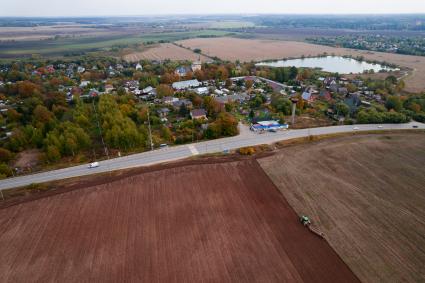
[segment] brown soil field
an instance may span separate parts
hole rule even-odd
[[[325,53],[337,55],[343,55],[362,56],[366,59],[392,63],[412,70],[411,74],[405,78],[406,84],[406,90],[412,92],[420,92],[425,90],[425,57],[366,51],[361,51],[357,50],[316,45],[303,42],[253,39],[241,39],[235,38],[224,37],[220,38],[197,38],[180,41],[177,43],[192,49],[199,48],[208,56],[215,56],[224,60],[257,61],[272,59],[294,58],[303,56],[314,56]]]
[[[174,60],[183,60],[196,61],[200,58],[204,62],[210,59],[206,57],[195,53],[190,50],[180,47],[170,43],[166,43],[162,44],[159,44],[153,47],[147,49],[141,52],[136,52],[125,55],[123,59],[127,61],[134,62],[139,61],[144,59],[149,60],[163,60],[167,59]]]
[[[140,174],[117,177],[114,181],[73,190],[0,209],[0,282],[85,282],[89,281],[106,282],[124,281],[129,282],[201,282],[359,282],[357,278],[325,241],[307,230],[299,222],[296,214],[253,158],[230,162],[206,163],[191,161]]]
[[[359,278],[362,282],[425,282],[425,165],[425,134],[396,134],[356,136],[325,140],[319,142],[285,148],[273,156],[259,159],[260,164],[298,214],[307,215],[311,218],[314,225],[324,232],[329,243]]]

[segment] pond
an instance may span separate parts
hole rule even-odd
[[[299,68],[299,67],[310,68],[319,68],[327,72],[338,73],[343,74],[358,73],[362,73],[365,71],[374,70],[374,72],[386,71],[390,71],[399,70],[378,64],[374,64],[349,58],[346,58],[338,56],[326,56],[324,57],[316,57],[300,59],[281,60],[277,61],[269,62],[262,62],[255,65],[259,66],[280,67],[289,67],[293,66]]]

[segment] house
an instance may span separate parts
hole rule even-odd
[[[348,89],[345,87],[342,87],[338,88],[338,93],[343,95],[347,95],[348,93]]]
[[[191,68],[193,73],[194,72],[202,70],[202,64],[200,60],[193,62]]]
[[[328,102],[332,100],[332,96],[331,95],[328,91],[322,90],[319,95],[319,99],[326,101],[328,101]]]
[[[224,94],[224,92],[222,90],[216,89],[214,92],[215,95],[219,96],[223,96]]]
[[[139,85],[139,81],[135,80],[130,80],[132,81],[128,81],[125,83],[126,84],[124,85],[132,91],[136,89],[138,89]]]
[[[149,86],[143,89],[142,90],[142,94],[151,94],[154,89],[152,88],[154,87]]]
[[[186,109],[192,109],[193,105],[191,101],[187,99],[182,99],[178,101],[172,103],[174,109],[179,110],[183,104],[184,106],[185,104]]]
[[[157,111],[158,115],[162,118],[166,118],[168,114],[171,111],[167,108],[166,107],[162,108],[158,110]]]
[[[190,111],[190,117],[193,119],[207,119],[206,112],[204,109],[194,109]]]
[[[248,95],[243,93],[244,94],[238,94],[216,97],[215,100],[216,101],[221,104],[226,104],[230,102],[235,102],[242,103],[249,100],[250,97]]]
[[[95,89],[91,89],[88,94],[90,98],[91,97],[97,97],[101,94],[100,93],[99,91]]]
[[[315,96],[311,93],[306,91],[302,93],[302,99],[307,102],[309,103],[313,103],[315,99]]]
[[[88,86],[90,83],[90,81],[81,81],[80,85],[79,86],[80,88],[84,88]]]
[[[143,68],[141,64],[139,63],[138,63],[135,68],[136,70],[141,71],[143,70]]]
[[[323,83],[327,86],[329,86],[337,84],[336,79],[335,77],[329,77],[325,79],[324,79]]]
[[[204,95],[209,94],[209,89],[206,87],[199,87],[195,89],[195,92],[199,95]]]
[[[175,74],[181,77],[185,77],[191,70],[189,67],[185,66],[181,66],[177,68],[176,67]]]
[[[165,97],[163,97],[162,101],[164,104],[168,104],[171,105],[175,102],[179,101],[179,99],[175,97],[169,96]]]
[[[80,73],[84,73],[86,69],[84,67],[80,66],[77,68],[77,72]]]
[[[55,71],[55,69],[53,65],[50,65],[46,66],[46,71],[50,73],[54,73]]]
[[[108,85],[105,85],[105,93],[112,93],[113,89],[114,91],[114,86],[110,84],[106,84]]]
[[[333,84],[328,87],[329,91],[334,92],[332,93],[337,93],[339,88],[341,87],[339,85],[335,83],[336,84]]]
[[[172,84],[172,87],[176,90],[183,90],[191,88],[195,88],[200,86],[200,82],[198,80],[194,79],[195,80],[189,80],[185,81],[175,82]]]

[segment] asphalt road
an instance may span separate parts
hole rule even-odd
[[[88,169],[88,164],[46,172],[6,179],[0,181],[0,190],[29,185],[35,183],[41,183],[75,177],[107,172],[112,171],[156,164],[183,159],[195,155],[201,154],[222,152],[226,150],[232,150],[247,146],[251,146],[263,144],[271,144],[280,141],[309,136],[310,135],[318,135],[349,132],[355,131],[388,130],[413,129],[414,124],[420,129],[425,129],[425,124],[414,122],[405,124],[366,125],[344,126],[335,126],[318,128],[294,130],[290,130],[273,133],[256,134],[252,132],[245,126],[240,126],[240,135],[233,137],[201,142],[187,145],[175,146],[113,159],[103,161],[99,162],[100,166],[96,168]],[[358,126],[358,130],[353,129]]]

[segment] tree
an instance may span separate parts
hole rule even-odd
[[[245,83],[245,85],[247,89],[251,89],[254,83],[252,80],[247,80]]]
[[[54,116],[55,115],[51,112],[45,107],[41,105],[37,105],[35,109],[34,108],[33,117],[35,122],[38,123],[45,124],[49,123],[53,120]]]
[[[298,69],[295,67],[290,67],[289,72],[289,78],[290,80],[294,80],[297,77],[298,73]]]
[[[8,162],[10,161],[12,157],[12,153],[8,150],[3,148],[0,148],[0,162]]]
[[[12,170],[8,165],[4,163],[0,163],[0,178],[3,179],[6,177],[9,177],[13,175],[13,171]]]
[[[55,162],[59,160],[60,160],[61,156],[59,150],[56,146],[50,145],[52,146],[48,146],[46,150],[46,156],[48,161]]]
[[[188,114],[188,110],[185,103],[182,103],[180,106],[179,111],[179,115],[183,117],[186,117]]]
[[[156,89],[158,98],[160,98],[168,96],[172,96],[174,93],[173,89],[169,86],[165,84],[160,84]]]
[[[400,97],[396,96],[389,96],[386,101],[385,106],[388,110],[390,110],[392,109],[398,112],[399,111],[402,109],[402,103]]]
[[[341,102],[340,102],[335,105],[335,106],[337,113],[341,116],[346,116],[348,115],[350,110],[348,106],[345,103]]]

